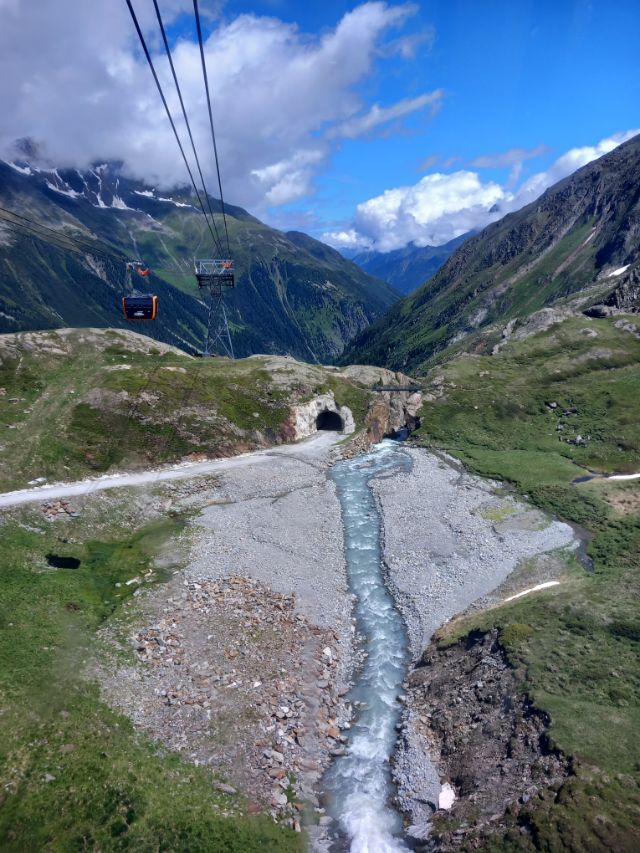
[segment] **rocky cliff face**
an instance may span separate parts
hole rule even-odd
[[[418,413],[422,405],[422,393],[418,391],[395,391],[393,392],[378,392],[370,404],[365,421],[368,435],[372,443],[380,442],[384,437],[394,435],[405,428],[410,432],[416,429],[420,424]]]
[[[614,289],[602,302],[592,306],[585,312],[588,316],[599,317],[611,316],[617,313],[635,313],[640,312],[640,268],[636,266],[623,274],[619,279],[619,283]]]
[[[508,663],[495,630],[485,634],[470,635],[468,643],[461,641],[445,649],[438,649],[434,644],[427,649],[409,679],[412,705],[418,709],[421,733],[431,746],[432,754],[440,757],[441,777],[453,786],[457,798],[450,813],[439,812],[434,835],[435,848],[439,851],[456,851],[477,831],[482,830],[484,839],[494,829],[498,830],[508,809],[510,819],[517,823],[521,810],[534,798],[545,798],[550,786],[559,784],[572,772],[568,759],[550,746],[546,731],[550,721],[521,691],[517,674]]]

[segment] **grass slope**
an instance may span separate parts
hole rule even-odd
[[[71,480],[116,469],[146,468],[186,458],[227,456],[291,440],[290,407],[331,389],[338,404],[351,406],[358,425],[362,426],[370,393],[366,387],[335,370],[297,363],[291,359],[263,357],[232,361],[225,358],[197,359],[131,332],[93,329],[44,332],[0,336],[0,490],[24,487],[33,479]]]
[[[193,274],[193,259],[218,255],[202,216],[184,188],[164,196],[122,176],[117,165],[106,165],[80,176],[74,169],[26,175],[0,161],[0,205],[46,226],[96,245],[114,257],[98,264],[89,256],[62,251],[46,239],[50,232],[40,231],[37,239],[0,221],[0,332],[68,326],[126,326],[119,301],[126,284],[124,261],[140,257],[153,271],[142,287],[159,295],[158,320],[145,325],[144,332],[157,339],[182,347],[201,348],[207,312]],[[225,298],[235,354],[241,356],[265,352],[289,354],[312,361],[330,361],[341,353],[346,343],[394,304],[399,295],[385,282],[372,277],[322,243],[295,232],[290,237],[258,221],[241,208],[225,204],[229,251],[235,262],[236,286]],[[226,233],[218,201],[211,199],[217,233]],[[51,188],[54,180],[60,191]]]
[[[534,797],[516,820],[507,815],[507,830],[480,841],[482,849],[500,851],[636,851],[640,808],[640,641],[640,483],[597,480],[576,484],[571,482],[587,470],[640,472],[640,341],[631,331],[616,327],[614,319],[594,321],[578,316],[524,341],[510,343],[495,357],[465,356],[432,370],[427,381],[443,395],[425,406],[419,440],[451,452],[478,473],[506,481],[543,508],[587,528],[593,572],[571,564],[558,587],[456,621],[442,630],[438,641],[450,644],[474,630],[498,627],[510,660],[519,672],[524,690],[550,715],[552,741],[574,760],[575,774],[557,791]],[[463,849],[476,849],[471,839]],[[573,443],[581,435],[586,444]]]
[[[129,511],[89,514],[90,518],[49,523],[33,508],[5,515],[2,521],[3,546],[0,556],[0,846],[3,851],[38,851],[122,850],[155,851],[290,851],[301,851],[301,836],[277,828],[269,818],[246,816],[242,799],[220,794],[208,769],[193,766],[135,733],[131,722],[102,703],[97,688],[80,674],[96,650],[95,633],[104,620],[117,614],[136,587],[125,582],[146,572],[150,582],[163,580],[153,566],[153,557],[165,541],[179,533],[184,523],[179,517],[156,521],[132,530]],[[51,553],[79,558],[82,565],[74,570],[48,568],[44,555]]]

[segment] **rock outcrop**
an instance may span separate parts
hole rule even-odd
[[[345,406],[338,406],[332,391],[318,396],[308,402],[292,407],[291,412],[291,420],[293,427],[295,440],[307,437],[316,432],[318,428],[318,417],[326,412],[333,412],[341,419],[342,427],[340,431],[348,435],[355,431],[355,422],[351,410]]]
[[[386,436],[394,435],[405,428],[410,432],[416,429],[420,424],[418,413],[422,405],[422,393],[418,391],[385,391],[377,392],[375,398],[370,404],[365,420],[368,436],[371,442],[375,443],[382,440]]]
[[[501,818],[507,809],[516,817],[520,808],[539,792],[559,783],[571,772],[570,761],[550,745],[547,735],[549,720],[519,688],[517,672],[510,666],[499,640],[497,630],[472,635],[444,649],[432,645],[424,653],[417,667],[408,678],[413,707],[419,710],[421,733],[430,745],[432,754],[440,756],[441,777],[453,786],[457,798],[448,817],[441,820],[435,834],[436,849],[440,851],[458,850],[465,837],[479,830],[486,832],[499,827]]]
[[[619,283],[603,302],[592,306],[584,312],[587,316],[599,318],[610,316],[620,313],[640,313],[640,268],[636,267],[627,271]]]

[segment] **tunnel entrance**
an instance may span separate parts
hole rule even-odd
[[[344,423],[342,417],[337,412],[326,410],[319,413],[316,420],[316,429],[342,432],[344,428]]]

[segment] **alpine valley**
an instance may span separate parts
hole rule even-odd
[[[125,290],[125,261],[141,259],[152,271],[143,288],[159,295],[159,321],[143,332],[165,342],[191,350],[201,347],[208,311],[198,290],[193,272],[193,257],[211,257],[213,242],[195,198],[184,189],[161,192],[124,176],[119,164],[101,164],[85,172],[67,169],[39,168],[31,160],[0,164],[0,333],[71,326],[125,327],[119,300]],[[236,264],[236,287],[225,300],[235,355],[267,352],[297,356],[311,362],[335,360],[348,341],[386,311],[398,297],[390,285],[367,274],[337,252],[305,235],[283,233],[266,226],[241,208],[225,204],[231,253]],[[224,235],[220,202],[210,198],[218,233]]]
[[[3,547],[0,551],[0,835],[9,850],[319,851],[412,849],[430,853],[636,853],[640,807],[640,619],[640,136],[553,185],[540,199],[463,241],[432,278],[398,304],[393,289],[303,232],[279,233],[231,205],[227,219],[239,280],[228,307],[238,359],[194,359],[206,318],[187,260],[207,247],[204,221],[186,192],[158,192],[103,164],[86,173],[38,169],[25,162],[2,165],[2,329],[0,344],[0,465]],[[118,308],[127,258],[148,263],[163,315],[146,337],[124,327]],[[339,358],[343,367],[304,363]]]
[[[546,320],[606,302],[619,309],[637,307],[639,294],[640,226],[640,137],[637,136],[548,189],[540,198],[518,211],[508,215],[466,240],[449,258],[437,274],[360,335],[344,354],[345,362],[357,360],[414,371],[462,352],[488,352],[531,317],[544,309]]]

